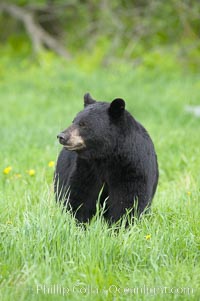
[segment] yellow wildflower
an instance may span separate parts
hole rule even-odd
[[[149,234],[145,236],[146,241],[147,240],[150,240],[151,238],[151,234]]]
[[[12,169],[12,168],[13,167],[9,166],[7,167],[3,170],[4,175],[5,174],[6,175],[10,173]]]
[[[29,171],[28,169],[28,173],[30,176],[34,176],[35,174],[35,170],[34,169],[30,169]]]
[[[191,194],[190,190],[189,192],[188,190],[187,195],[190,196]]]
[[[54,167],[55,163],[54,161],[50,161],[48,164],[49,167]]]
[[[8,225],[12,225],[13,224],[12,221],[8,220],[9,221],[6,221],[7,226]]]

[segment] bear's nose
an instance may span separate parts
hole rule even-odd
[[[64,133],[61,133],[57,135],[57,137],[59,140],[60,144],[61,144],[65,145],[67,141],[65,138],[65,137]]]

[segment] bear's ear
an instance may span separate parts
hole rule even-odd
[[[89,93],[86,93],[84,96],[84,107],[86,107],[88,105],[92,104],[96,102],[91,96]]]
[[[112,115],[110,116],[114,118],[118,118],[124,113],[125,107],[125,102],[124,100],[120,98],[117,98],[113,100],[110,105],[109,110],[109,114]]]

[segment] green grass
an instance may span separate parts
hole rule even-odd
[[[55,59],[41,60],[39,65],[25,61],[20,62],[4,59],[0,68],[0,118],[1,122],[0,133],[1,141],[0,164],[1,171],[0,180],[0,300],[120,300],[199,300],[200,267],[199,260],[200,255],[199,218],[200,209],[199,198],[200,167],[199,144],[200,120],[184,112],[184,106],[188,104],[198,104],[200,91],[199,76],[191,74],[184,75],[177,72],[164,74],[160,71],[135,70],[128,66],[113,67],[112,70],[99,69],[94,71],[75,65],[69,65]],[[89,90],[94,98],[111,101],[114,97],[123,97],[126,101],[128,110],[148,129],[157,149],[160,174],[159,186],[153,204],[151,213],[133,226],[127,229],[123,225],[117,232],[115,227],[108,228],[102,219],[97,217],[85,228],[76,224],[70,214],[63,214],[55,203],[52,187],[53,168],[48,166],[50,160],[56,161],[60,148],[56,138],[57,133],[68,126],[77,112],[83,108],[83,94]],[[2,172],[7,165],[13,168],[7,176]],[[35,175],[31,176],[26,172],[31,169],[35,169]],[[146,235],[150,235],[150,239],[146,239]]]

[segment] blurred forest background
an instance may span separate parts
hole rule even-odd
[[[62,56],[67,60],[77,62],[80,66],[88,63],[88,57],[90,62],[90,68],[100,66],[107,66],[126,61],[134,67],[156,68],[168,70],[198,71],[200,66],[200,0],[170,0],[166,1],[158,0],[68,0],[21,0],[1,1],[0,8],[0,57],[8,56],[18,58],[27,57],[32,60],[47,49],[54,55]]]

